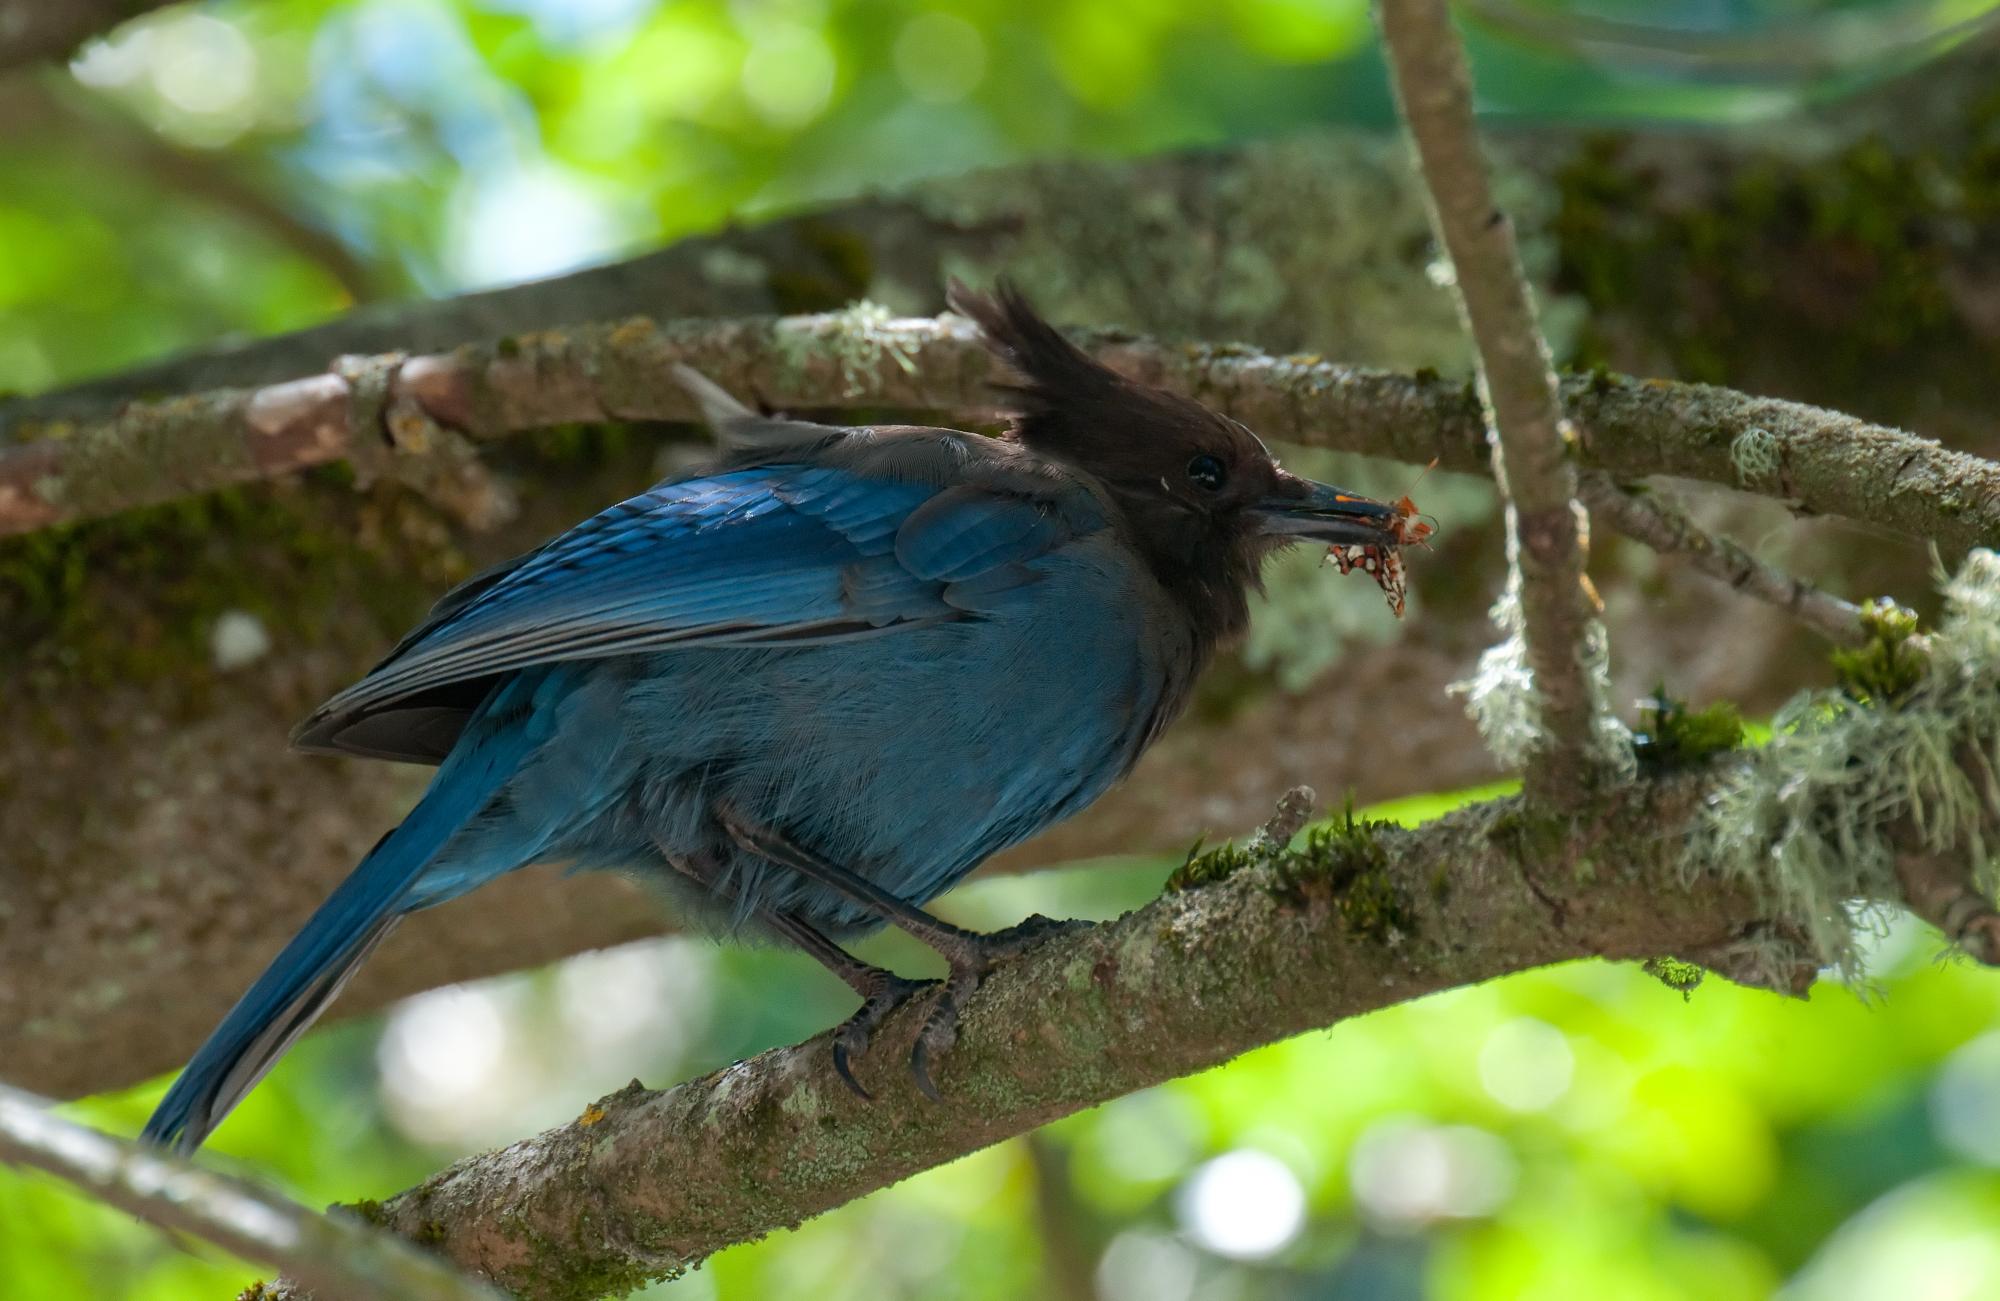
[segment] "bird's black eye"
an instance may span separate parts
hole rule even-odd
[[[1224,485],[1227,476],[1224,464],[1218,457],[1208,454],[1198,454],[1191,459],[1186,470],[1189,480],[1198,487],[1209,492],[1219,491]]]

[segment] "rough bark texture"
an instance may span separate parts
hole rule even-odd
[[[642,485],[654,474],[650,428],[598,435],[566,430],[488,453],[503,479],[534,484],[514,525],[476,536],[394,482],[358,493],[334,472],[0,542],[0,668],[7,682],[0,735],[0,1049],[13,1080],[63,1095],[121,1084],[176,1064],[410,797],[414,775],[388,767],[286,757],[279,742],[292,721],[366,665],[451,581]],[[91,392],[0,404],[0,426],[103,416],[105,395],[190,391],[323,373],[335,353],[436,352],[466,341],[630,314],[731,315],[835,309],[862,295],[906,312],[936,311],[943,273],[1013,273],[1059,321],[1119,323],[1166,337],[1245,338],[1360,364],[1463,372],[1467,357],[1449,297],[1424,274],[1434,254],[1402,146],[1385,138],[1333,133],[1221,152],[1118,163],[1055,163],[963,178],[685,243],[619,267],[453,301],[382,306],[314,331],[125,377]],[[2000,356],[2000,148],[1989,46],[1854,105],[1760,135],[1512,136],[1501,182],[1558,356],[1821,401],[1977,448],[1992,445],[1990,380]],[[1124,788],[1028,850],[1026,862],[1185,844],[1257,820],[1273,792],[1299,782],[1366,800],[1488,776],[1475,737],[1438,695],[1487,637],[1481,614],[1497,579],[1497,535],[1468,527],[1413,570],[1423,611],[1401,643],[1357,647],[1298,697],[1239,667],[1213,677],[1199,709]],[[1856,477],[1823,476],[1810,457],[1814,428],[1788,408],[1680,389],[1670,404],[1577,380],[1568,395],[1586,435],[1601,412],[1638,436],[1776,417],[1773,442],[1739,468],[1727,436],[1665,446],[1669,472],[1762,488],[1918,530],[1953,493],[1951,456],[1927,452],[1906,465],[1887,442]],[[1616,700],[1638,697],[1658,679],[1767,710],[1799,678],[1799,645],[1784,619],[1693,587],[1661,587],[1641,553],[1600,540],[1595,559],[1618,652]],[[339,1004],[345,1014],[445,980],[472,977],[654,929],[658,917],[609,882],[521,880],[406,926]],[[1821,524],[1796,535],[1817,576],[1858,595],[1923,569],[1922,549]],[[253,613],[273,637],[270,655],[225,671],[209,652],[221,616]],[[1981,535],[1991,499],[1967,495],[1948,510],[1962,542]],[[1782,514],[1732,511],[1739,536],[1764,534]],[[1461,384],[1439,380],[1424,391],[1469,413]],[[1364,753],[1339,741],[1364,721],[1374,742]]]
[[[1173,893],[1117,921],[1054,940],[994,975],[970,1009],[931,1103],[910,1083],[904,1063],[922,1008],[898,1016],[878,1039],[860,1075],[877,1100],[863,1103],[833,1075],[826,1035],[659,1093],[634,1086],[588,1106],[573,1124],[459,1164],[365,1213],[526,1298],[587,1298],[624,1290],[933,1166],[1115,1096],[1219,1063],[1264,1043],[1440,989],[1581,955],[1633,959],[1667,953],[1721,963],[1763,914],[1745,884],[1683,879],[1679,835],[1698,809],[1708,780],[1696,774],[1643,785],[1583,806],[1574,821],[1536,817],[1518,799],[1482,804],[1412,831],[1366,825],[1211,883]]]
[[[326,761],[286,760],[271,713],[303,714],[324,668],[390,630],[324,625],[293,630],[311,650],[285,659],[260,683],[182,663],[192,716],[149,716],[145,688],[115,680],[95,685],[85,711],[60,698],[31,719],[44,744],[6,777],[5,822],[26,853],[9,870],[0,934],[37,937],[0,945],[0,1017],[12,1078],[58,1096],[123,1083],[171,1065],[416,790],[411,772],[353,763],[355,786],[339,801],[299,774]],[[381,372],[385,406],[359,405],[342,377],[138,406],[54,444],[96,484],[153,482],[136,471],[155,411],[167,411],[166,437],[251,441],[306,423],[331,452],[370,436],[386,409],[483,436],[580,420],[684,415],[685,397],[667,377],[669,360],[685,358],[731,387],[788,405],[967,409],[986,401],[987,358],[962,322],[865,322],[847,315],[775,321],[648,323],[551,331],[439,357],[348,367],[348,374]],[[2000,541],[2000,489],[1993,466],[1894,432],[1809,408],[1601,375],[1578,381],[1571,396],[1591,413],[1587,461],[1628,476],[1656,468],[1728,481],[1741,477],[1728,451],[1752,424],[1773,440],[1797,505],[1935,537],[1948,548]],[[1202,831],[1242,824],[1270,791],[1301,781],[1383,795],[1379,751],[1373,785],[1338,741],[1341,720],[1379,713],[1356,684],[1401,671],[1440,686],[1461,658],[1435,655],[1348,668],[1293,714],[1294,749],[1274,748],[1255,713],[1163,749],[1101,811],[1009,858],[1014,866],[1098,853],[1174,849]],[[1477,470],[1487,464],[1481,411],[1462,385],[1230,349],[1171,349],[1122,338],[1102,350],[1114,365],[1200,394],[1271,435]],[[365,1007],[400,992],[652,932],[657,912],[617,882],[561,883],[542,876],[481,893],[445,919],[419,918],[362,974],[347,1007]],[[289,563],[314,566],[314,582],[358,589],[384,581],[375,565],[339,567],[312,552],[293,559],[281,551],[233,581],[254,594],[298,583]],[[75,789],[128,791],[136,800],[113,817],[85,818],[65,841],[59,811]],[[1483,775],[1480,762],[1417,757],[1428,782]],[[173,797],[156,796],[163,774],[189,774],[200,785]],[[1869,481],[1890,467],[1910,489],[1899,497]],[[363,515],[349,527],[378,532],[411,524]],[[86,1051],[101,1042],[120,1042],[117,1055]],[[274,425],[259,426],[258,411],[284,413]],[[116,457],[95,449],[120,438]]]
[[[686,421],[695,413],[670,368],[685,362],[734,392],[780,409],[980,412],[992,405],[995,365],[969,325],[958,318],[889,320],[840,314],[731,321],[626,322],[537,332],[436,356],[347,358],[341,373],[129,405],[110,419],[62,426],[61,437],[0,452],[0,531],[24,531],[363,454],[378,464],[388,448],[409,447],[418,458],[442,430],[484,439],[559,425],[611,421]],[[1627,479],[1662,473],[1776,496],[1801,513],[1839,515],[1888,527],[1955,552],[2000,536],[2000,477],[1986,461],[1836,412],[1719,389],[1598,373],[1565,383],[1553,400],[1590,430],[1574,454],[1584,465]],[[1489,469],[1484,414],[1467,386],[1437,377],[1358,369],[1313,357],[1273,356],[1239,346],[1166,346],[1113,334],[1092,339],[1096,353],[1123,372],[1201,397],[1274,439],[1474,472]]]

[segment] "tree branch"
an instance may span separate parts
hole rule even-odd
[[[832,1073],[827,1034],[659,1093],[634,1086],[586,1107],[576,1123],[461,1162],[380,1206],[382,1223],[438,1242],[445,1255],[526,1298],[574,1298],[632,1286],[1111,1097],[1224,1062],[1253,1047],[1437,990],[1569,958],[1675,956],[1761,973],[1769,967],[1770,908],[1760,882],[1687,860],[1685,847],[1714,795],[1743,774],[1737,763],[1590,794],[1569,816],[1547,816],[1515,797],[1472,806],[1412,830],[1350,823],[1211,883],[1168,894],[1120,920],[1056,939],[996,973],[970,1006],[933,1104],[910,1085],[904,1060],[924,1009],[906,1009],[879,1035],[861,1073],[876,1100],[861,1102]]]
[[[1867,639],[1858,607],[1757,558],[1732,540],[1706,531],[1667,496],[1649,489],[1623,487],[1601,472],[1592,471],[1581,477],[1580,490],[1591,511],[1602,515],[1618,530],[1659,552],[1683,556],[1697,569],[1728,586],[1776,606],[1837,645],[1857,645]]]
[[[0,545],[8,726],[0,731],[0,897],[0,1071],[63,1097],[123,1085],[176,1065],[413,795],[417,774],[391,766],[287,756],[284,730],[327,691],[362,671],[444,585],[657,478],[646,439],[563,434],[487,457],[524,487],[521,518],[496,533],[469,537],[405,494],[315,478]],[[1853,514],[1957,552],[1995,534],[1993,475],[1978,462],[1880,426],[1902,421],[1973,449],[1988,447],[1998,225],[1977,221],[1982,133],[2000,45],[1988,42],[1865,95],[1764,127],[1711,131],[1498,130],[1541,300],[1589,323],[1579,343],[1625,370],[1732,375],[1739,389],[1834,398],[1878,423],[1713,388],[1573,380],[1564,385],[1573,420],[1618,430],[1583,460],[1627,482],[1657,472],[1757,489],[1808,512]],[[1122,322],[1164,338],[1257,339],[1269,355],[1211,348],[1135,361],[1198,380],[1254,425],[1423,462],[1441,445],[1471,470],[1486,456],[1476,401],[1451,375],[1467,363],[1454,305],[1428,280],[1427,217],[1404,145],[1370,133],[1329,130],[1220,150],[1115,161],[1056,161],[975,173],[687,241],[628,262],[467,297],[366,308],[311,330],[189,356],[5,407],[0,423],[97,422],[114,399],[281,382],[321,370],[338,353],[441,353],[465,341],[638,313],[723,317],[823,310],[863,296],[915,312],[937,311],[943,268],[1014,275],[1059,319]],[[1487,532],[1454,528],[1419,577],[1426,617],[1397,641],[1346,641],[1338,669],[1281,692],[1263,671],[1230,663],[1137,773],[1087,812],[1009,857],[1015,868],[1134,851],[1173,853],[1200,835],[1258,821],[1272,793],[1300,781],[1369,801],[1490,780],[1492,766],[1461,716],[1426,708],[1482,641]],[[334,1015],[361,1013],[416,991],[656,933],[667,923],[614,881],[526,872],[407,925],[343,996]],[[1662,673],[1767,712],[1800,669],[1774,618],[1721,619],[1711,584],[1684,584],[1665,605],[1623,610],[1622,694],[1638,694]],[[1829,549],[1828,568],[1876,591],[1922,563],[1917,548],[1871,537]],[[210,633],[232,609],[258,614],[272,634],[271,653],[247,668],[210,663]],[[1887,166],[1891,246],[1842,223],[1839,196]],[[1344,429],[1355,384],[1381,372],[1295,365],[1294,348],[1411,373],[1385,377],[1381,418]],[[1363,712],[1379,725],[1365,753],[1339,740]],[[1855,366],[1846,350],[1865,325],[1871,355],[1894,364]]]
[[[896,409],[980,415],[991,411],[995,371],[968,324],[957,318],[892,320],[845,312],[805,317],[655,323],[645,320],[544,331],[434,356],[345,358],[336,371],[252,390],[224,390],[132,405],[109,419],[34,427],[32,440],[0,453],[0,535],[81,519],[390,448],[423,448],[440,428],[484,440],[575,421],[690,421],[696,413],[669,374],[683,361],[735,392],[786,410]],[[1844,515],[1930,541],[1951,552],[2000,541],[2000,467],[1905,433],[1822,409],[1703,386],[1594,374],[1563,383],[1562,402],[1592,433],[1576,454],[1584,465],[1626,480],[1662,473],[1778,496],[1803,513]],[[1274,357],[1239,347],[1170,347],[1114,333],[1081,332],[1077,337],[1116,369],[1208,400],[1271,438],[1471,471],[1490,468],[1480,407],[1464,386],[1435,377],[1351,368],[1309,357]]]
[[[1359,364],[1453,368],[1464,360],[1449,300],[1427,281],[1421,191],[1400,144],[1363,133],[1330,131],[1235,148],[1112,162],[1049,162],[982,171],[695,238],[615,264],[454,298],[376,305],[304,330],[191,352],[40,395],[0,415],[0,442],[9,423],[89,418],[132,396],[267,385],[319,369],[336,354],[438,353],[478,339],[645,313],[683,318],[825,311],[864,296],[910,312],[939,310],[945,270],[1008,271],[1060,318],[1113,321],[1170,337],[1249,338],[1270,349],[1314,348]],[[1732,373],[1756,376],[1759,390],[1828,394],[1851,367],[1831,363],[1821,347],[1831,304],[1919,301],[1947,318],[1921,335],[1923,365],[1870,374],[1848,403],[1878,414],[1979,405],[1991,326],[1992,224],[1979,222],[1982,108],[2000,62],[2000,41],[1986,39],[1897,82],[1758,131],[1628,133],[1502,128],[1495,133],[1513,170],[1544,203],[1515,217],[1531,224],[1544,268],[1577,270],[1538,285],[1547,301],[1584,295],[1614,365],[1657,372],[1682,355],[1685,332],[1717,311],[1757,322],[1731,349]],[[1922,262],[1857,260],[1851,233],[1835,220],[1824,232],[1771,216],[1850,184],[1838,150],[1861,138],[1930,183],[1903,187],[1909,206],[1896,212],[1897,249],[1918,248]],[[1704,260],[1689,244],[1690,231],[1755,251],[1765,272],[1751,282],[1786,287],[1744,302],[1736,262]],[[1134,239],[1134,213],[1146,214],[1143,239]]]
[[[59,1117],[36,1097],[0,1084],[0,1162],[42,1170],[74,1186],[86,1195],[172,1233],[185,1234],[280,1270],[327,1301],[500,1301],[500,1293],[457,1272],[439,1259],[341,1212],[319,1216],[273,1191],[213,1173]]]
[[[1538,325],[1511,225],[1496,205],[1473,119],[1471,76],[1445,0],[1384,0],[1377,6],[1399,104],[1433,202],[1434,222],[1455,273],[1455,282],[1476,350],[1492,427],[1496,473],[1509,502],[1510,557],[1518,568],[1522,633],[1539,709],[1542,736],[1527,770],[1529,793],[1558,804],[1604,777],[1598,722],[1606,707],[1587,662],[1594,611],[1584,582],[1584,541],[1570,450],[1573,434],[1565,420],[1547,345]]]

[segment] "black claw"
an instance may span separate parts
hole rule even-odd
[[[865,1087],[860,1084],[851,1071],[849,1061],[849,1052],[844,1037],[836,1036],[833,1045],[833,1061],[836,1072],[849,1089],[863,1101],[872,1102],[874,1097]]]
[[[1092,925],[1084,921],[1052,919],[1036,913],[1011,928],[988,934],[965,934],[951,948],[943,948],[952,969],[912,1048],[909,1067],[916,1088],[934,1102],[942,1100],[931,1074],[932,1060],[941,1059],[956,1041],[960,1010],[994,969],[1052,937]]]
[[[861,1006],[835,1031],[832,1047],[833,1062],[837,1075],[863,1101],[873,1101],[873,1095],[858,1082],[851,1069],[851,1062],[866,1055],[874,1032],[891,1015],[914,996],[933,986],[937,982],[888,976],[881,987],[867,997]]]
[[[928,1066],[928,1046],[921,1036],[913,1046],[909,1067],[916,1087],[926,1098],[935,1103],[941,1103],[941,1096],[930,1076]]]

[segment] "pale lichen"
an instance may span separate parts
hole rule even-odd
[[[1785,921],[1805,937],[1818,961],[1858,975],[1856,928],[1869,922],[1867,902],[1900,898],[1896,860],[1903,853],[1946,853],[1965,858],[1977,888],[1990,895],[1996,882],[1988,826],[2000,761],[2000,556],[1978,549],[1944,587],[1945,612],[1918,677],[1894,699],[1860,699],[1841,689],[1802,693],[1778,713],[1769,744],[1751,755],[1717,788],[1688,844],[1685,862],[1689,877],[1706,865],[1754,883]]]
[[[1761,427],[1751,426],[1732,439],[1730,450],[1731,462],[1740,484],[1747,488],[1769,483],[1776,475],[1780,466],[1779,441],[1772,432]]]
[[[810,335],[780,336],[781,362],[800,372],[816,361],[832,362],[842,393],[850,398],[867,391],[874,382],[874,374],[887,361],[909,374],[916,367],[908,340],[893,329],[897,316],[886,306],[864,299],[825,317]]]
[[[1452,684],[1449,692],[1465,697],[1467,710],[1491,754],[1500,766],[1518,770],[1543,745],[1542,698],[1527,656],[1518,535],[1512,504],[1507,507],[1508,569],[1507,583],[1489,615],[1504,638],[1482,653],[1472,677]],[[1610,710],[1609,638],[1600,620],[1590,619],[1580,651],[1586,687],[1592,698],[1593,734],[1590,745],[1592,762],[1610,777],[1629,777],[1635,769],[1630,733]]]

